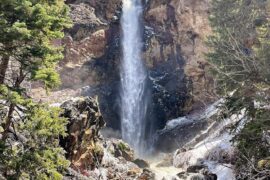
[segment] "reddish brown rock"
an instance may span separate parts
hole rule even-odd
[[[170,61],[176,61],[173,65],[176,69],[168,69],[171,71],[177,71],[177,69],[183,69],[186,79],[189,83],[188,92],[192,99],[191,103],[186,102],[185,107],[186,111],[189,111],[211,100],[209,95],[212,93],[212,80],[207,71],[208,67],[204,55],[208,50],[205,44],[206,37],[211,34],[211,30],[208,19],[209,11],[209,0],[174,0],[166,1],[150,0],[148,4],[148,10],[146,13],[145,17],[147,25],[153,28],[155,34],[149,41],[149,47],[144,55],[147,64],[150,68],[155,69],[164,64],[166,64]],[[177,58],[180,54],[185,63],[178,63]],[[183,80],[182,83],[186,83]]]
[[[74,68],[74,67],[83,65],[84,63],[88,61],[92,58],[97,58],[103,55],[105,50],[106,50],[106,30],[105,32],[104,28],[93,33],[89,36],[85,38],[80,41],[74,41],[71,36],[67,36],[63,42],[64,42],[66,49],[65,54],[65,58],[61,63],[65,68],[65,66],[69,67]]]

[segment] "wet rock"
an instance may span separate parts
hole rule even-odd
[[[155,135],[154,142],[155,147],[162,152],[172,152],[177,149],[185,147],[191,147],[195,145],[200,141],[204,139],[207,135],[212,133],[216,129],[219,124],[215,119],[219,112],[218,106],[221,101],[216,101],[216,102],[204,109],[195,113],[190,113],[189,115],[171,120],[167,122],[165,127],[161,130],[157,131]],[[181,139],[181,141],[178,140]]]
[[[121,179],[132,180],[139,176],[140,175],[142,171],[137,165],[132,162],[125,159],[124,157],[115,155],[115,151],[118,146],[117,146],[120,142],[123,143],[123,141],[115,139],[105,139],[104,142],[104,154],[101,165],[103,169],[99,168],[96,172],[95,175],[102,174],[105,178],[103,179]]]
[[[192,173],[182,172],[178,173],[177,175],[180,179],[187,180],[217,180],[217,175],[215,174],[210,173],[210,174],[193,173]]]
[[[206,72],[208,66],[203,57],[203,53],[207,52],[207,48],[205,45],[204,40],[211,32],[208,19],[209,1],[205,0],[183,0],[181,1],[177,0],[165,1],[149,0],[146,5],[145,16],[146,25],[154,30],[154,35],[149,39],[147,39],[147,45],[148,49],[144,52],[144,58],[145,56],[147,66],[155,71],[167,64],[172,69],[166,68],[168,74],[172,74],[174,71],[182,69],[184,70],[185,79],[180,79],[175,84],[180,85],[180,81],[182,85],[186,84],[186,86],[191,87],[191,94],[193,95],[192,102],[186,101],[184,107],[185,111],[199,108],[205,102],[209,102],[210,97],[206,93],[212,91],[211,82],[211,77]],[[183,57],[184,63],[182,63],[179,57]]]
[[[100,140],[99,132],[102,127],[104,127],[105,123],[100,113],[97,100],[90,97],[84,98],[79,98],[65,102],[60,106],[64,111],[62,116],[67,118],[69,122],[68,124],[67,131],[68,136],[61,139],[60,142],[61,146],[67,151],[66,157],[71,161],[71,167],[77,170],[81,171],[88,168],[93,169],[98,166],[101,162],[104,154],[103,151],[102,144]]]
[[[185,172],[181,172],[176,175],[181,179],[186,180],[206,180],[204,175],[196,173],[189,173]]]
[[[127,143],[123,142],[125,141],[114,139],[109,140],[111,141],[113,148],[111,149],[111,153],[113,153],[115,157],[120,158],[118,157],[122,157],[127,161],[133,161],[134,159],[134,150],[130,148],[130,147]]]
[[[191,174],[190,176],[189,174],[189,179],[192,180],[206,180],[205,176],[201,174]]]
[[[162,152],[171,152],[178,148],[184,147],[184,145],[192,140],[199,133],[203,130],[207,128],[210,123],[205,120],[196,120],[188,119],[186,122],[179,124],[173,128],[169,129],[164,128],[166,129],[161,130],[156,133],[155,145],[156,149],[160,150]],[[181,141],[178,140],[181,139]]]
[[[142,173],[137,179],[138,180],[155,180],[155,174],[148,169],[144,169]]]
[[[73,169],[72,168],[68,168],[65,173],[63,179],[64,180],[73,180],[78,179],[83,180],[87,180],[88,178],[79,173]]]
[[[172,58],[177,58],[177,65],[175,64],[173,59],[165,62],[160,65],[156,65],[156,67],[151,68],[150,74],[150,78],[152,90],[152,102],[151,107],[153,107],[153,113],[159,122],[159,128],[163,128],[167,121],[174,118],[179,117],[184,115],[185,111],[185,107],[186,103],[189,98],[188,91],[189,88],[186,83],[186,78],[183,67],[184,61],[181,57],[181,54],[174,54]]]
[[[136,159],[132,162],[134,163],[140,167],[140,168],[144,169],[145,168],[149,168],[149,166],[150,166],[148,162],[142,159]]]
[[[236,155],[235,152],[235,148],[232,147],[225,149],[221,147],[216,147],[216,148],[209,150],[208,154],[206,155],[206,159],[211,161],[215,161],[219,163],[225,164],[229,164],[235,162]]]
[[[194,166],[190,166],[187,168],[187,172],[190,173],[197,173],[204,169],[205,168],[207,167],[204,165],[192,165]]]
[[[216,174],[210,173],[206,175],[204,176],[206,176],[206,180],[217,180],[218,178]]]
[[[181,179],[183,179],[187,178],[186,174],[185,173],[187,172],[181,172],[176,175]]]

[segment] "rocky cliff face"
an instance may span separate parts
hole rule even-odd
[[[207,65],[204,59],[204,53],[208,51],[204,43],[206,37],[210,34],[211,30],[209,26],[208,18],[209,0],[169,0],[165,1],[155,0],[151,0],[146,4],[145,17],[145,21],[146,29],[151,30],[151,35],[146,41],[147,48],[144,54],[147,66],[150,68],[153,77],[160,80],[158,84],[162,86],[168,95],[166,99],[173,99],[169,101],[177,107],[171,107],[167,112],[172,114],[167,114],[166,118],[174,118],[178,116],[183,112],[187,112],[202,105],[208,99],[207,95],[211,90],[211,78],[207,76],[206,71]]]
[[[157,120],[158,128],[162,128],[167,120],[182,116],[191,111],[202,107],[204,102],[209,100],[207,94],[211,92],[211,78],[206,75],[207,64],[204,60],[203,53],[207,51],[204,42],[205,38],[211,32],[208,23],[208,11],[209,5],[208,0],[149,0],[144,2],[145,6],[144,17],[144,41],[143,57],[149,73],[149,88],[152,92],[152,108],[150,112],[150,117]],[[119,75],[119,68],[121,57],[120,27],[121,7],[121,0],[71,0],[67,1],[71,8],[71,17],[74,22],[74,27],[66,31],[66,38],[61,42],[65,47],[65,59],[60,63],[59,70],[62,80],[62,85],[61,89],[64,93],[72,96],[83,95],[98,95],[102,114],[109,127],[119,129],[119,88],[120,84]],[[73,93],[66,93],[72,90]]]

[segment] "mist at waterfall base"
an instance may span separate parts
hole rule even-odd
[[[143,43],[141,30],[142,24],[141,26],[143,8],[140,0],[123,0],[123,6],[121,22],[122,28],[122,55],[121,74],[120,72],[121,80],[121,131],[123,140],[130,144],[135,150],[138,155],[145,155],[147,149],[149,149],[149,141],[147,140],[150,135],[152,130],[151,126],[147,121],[147,117],[149,101],[149,91],[147,87],[148,75],[147,71],[145,67],[141,56],[142,52]]]

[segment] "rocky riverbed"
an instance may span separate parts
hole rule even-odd
[[[194,144],[188,143],[168,153],[157,152],[142,159],[136,155],[130,146],[121,140],[113,137],[112,132],[106,131],[105,123],[99,109],[97,100],[90,97],[84,98],[75,98],[64,103],[60,106],[64,109],[63,115],[69,119],[68,130],[68,136],[60,141],[67,152],[66,156],[72,162],[69,170],[66,174],[65,179],[99,179],[103,180],[112,179],[118,179],[159,180],[195,179],[210,180],[221,179],[219,180],[230,179],[234,180],[233,166],[234,150],[231,145],[230,141],[232,137],[225,128],[232,124],[237,118],[243,118],[243,116],[235,116],[230,118],[216,126],[201,131],[193,140],[198,139]],[[203,135],[211,130],[211,134],[205,137],[197,138]],[[182,125],[181,123],[171,126],[172,129]]]

